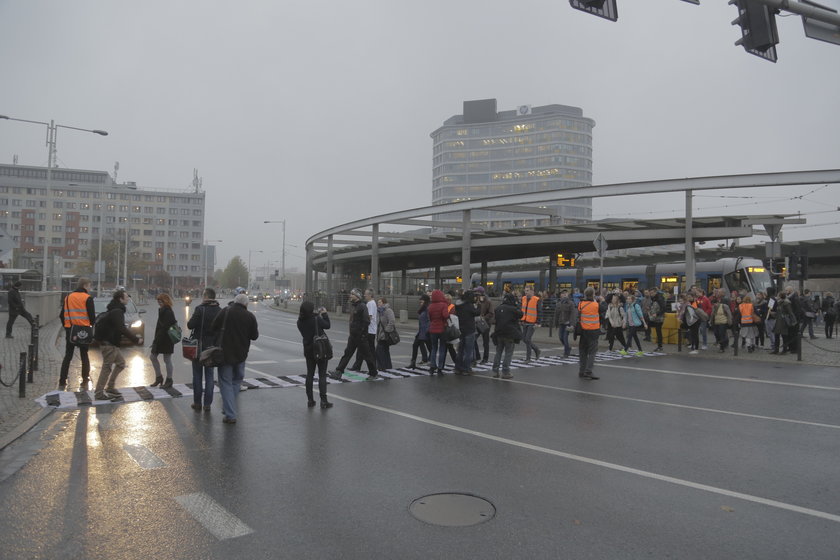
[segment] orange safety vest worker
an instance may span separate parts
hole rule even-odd
[[[599,304],[594,301],[581,301],[578,306],[581,326],[583,330],[593,330],[600,329],[599,312]]]
[[[739,309],[741,316],[741,324],[748,325],[753,323],[753,303],[742,303],[739,305]]]
[[[69,328],[73,325],[91,326],[87,308],[87,301],[90,296],[88,293],[74,291],[68,295],[65,300],[64,313],[64,327]]]
[[[537,322],[539,298],[538,296],[531,296],[529,301],[528,296],[523,296],[521,302],[523,314],[521,321],[525,323],[535,324]]]

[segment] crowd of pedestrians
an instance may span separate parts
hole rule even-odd
[[[463,291],[421,293],[417,301],[418,329],[411,339],[411,368],[427,364],[430,375],[444,375],[448,356],[455,375],[472,375],[475,365],[491,363],[493,378],[512,379],[510,367],[516,345],[523,343],[526,362],[540,359],[541,351],[533,341],[535,329],[542,325],[556,327],[564,358],[570,357],[574,338],[578,340],[579,377],[595,381],[594,365],[600,337],[604,333],[609,350],[625,354],[644,355],[643,342],[651,342],[655,351],[662,351],[666,312],[673,312],[692,355],[709,348],[710,330],[717,350],[722,353],[739,344],[750,353],[763,347],[773,354],[795,352],[800,335],[814,337],[814,322],[823,321],[826,338],[833,338],[840,304],[829,291],[817,302],[806,289],[800,294],[790,286],[779,292],[772,288],[754,295],[717,289],[709,294],[695,285],[669,303],[664,292],[656,289],[596,293],[591,286],[582,292],[560,289],[557,294],[536,294],[530,285],[518,293],[505,290],[497,307],[480,286]],[[384,295],[377,298],[373,290],[349,292],[349,336],[336,368],[328,372],[329,358],[317,344],[331,325],[327,310],[303,301],[297,323],[306,363],[306,393],[308,406],[315,407],[314,374],[317,369],[321,409],[334,406],[327,400],[327,376],[340,381],[346,370],[361,372],[366,365],[368,379],[378,379],[380,370],[392,369],[391,346],[400,342],[394,311]],[[199,348],[192,359],[194,410],[210,411],[213,399],[214,375],[218,375],[225,424],[237,423],[236,400],[244,374],[250,342],[259,336],[256,317],[247,310],[248,296],[238,287],[233,300],[222,308],[213,289],[206,289],[187,324]],[[103,355],[103,366],[96,383],[95,398],[117,400],[121,396],[114,383],[126,364],[119,348],[123,337],[136,345],[144,343],[125,327],[124,314],[128,296],[122,288],[115,291],[105,314],[95,317],[89,279],[80,279],[77,289],[64,299],[60,316],[66,331],[66,346],[58,386],[66,388],[69,364],[79,349],[83,387],[89,382],[90,364],[87,345],[75,339],[77,330],[96,326],[95,335]],[[155,376],[153,387],[172,388],[174,341],[172,331],[177,324],[169,294],[157,293],[159,312],[150,354]],[[204,350],[217,349],[216,362],[200,358]],[[158,361],[163,356],[165,378]],[[16,313],[29,318],[19,305]]]

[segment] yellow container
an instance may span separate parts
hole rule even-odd
[[[663,321],[662,331],[664,342],[668,344],[677,344],[678,340],[679,324],[677,320],[676,313],[665,313],[664,323]]]

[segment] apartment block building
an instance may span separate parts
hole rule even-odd
[[[213,265],[202,251],[205,221],[205,193],[198,188],[186,188],[181,190],[140,188],[134,182],[116,183],[106,171],[98,171],[0,164],[0,229],[5,231],[15,246],[12,259],[5,266],[43,271],[45,261],[49,287],[60,287],[60,277],[74,274],[88,266],[86,273],[93,274],[100,240],[105,253],[104,284],[192,288],[201,284],[208,267],[211,274]]]

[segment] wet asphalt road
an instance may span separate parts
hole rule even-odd
[[[250,390],[239,394],[240,420],[235,426],[222,425],[218,394],[212,412],[194,413],[187,398],[94,407],[56,413],[0,455],[0,501],[0,548],[3,558],[368,558],[840,558],[840,372],[838,368],[722,361],[682,355],[622,359],[597,364],[598,382],[579,381],[574,364],[518,369],[512,381],[452,375],[330,385],[333,410],[307,409],[301,388]],[[257,308],[261,332],[246,375],[289,375],[302,369],[294,317]],[[489,500],[496,507],[496,517],[470,527],[443,527],[416,520],[408,511],[413,499],[443,491],[472,494]],[[331,334],[338,353],[343,349],[346,327],[341,323]],[[189,369],[176,359],[176,381],[190,381]]]

